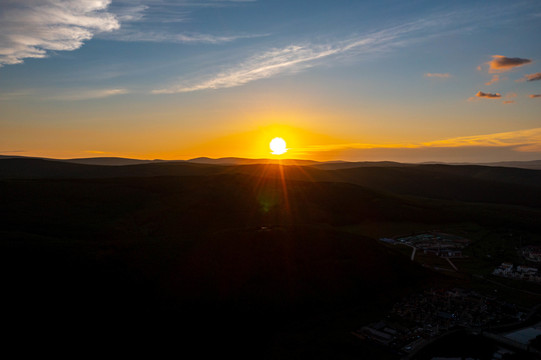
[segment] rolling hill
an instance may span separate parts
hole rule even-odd
[[[77,330],[52,334],[75,344],[91,338],[95,327],[106,322],[110,327],[99,330],[104,337],[114,338],[116,332],[155,346],[165,339],[169,345],[182,336],[184,348],[204,352],[208,342],[232,350],[242,338],[243,347],[236,352],[256,356],[272,345],[274,335],[296,323],[302,323],[361,305],[373,312],[386,307],[399,296],[437,280],[437,276],[371,239],[342,232],[333,226],[373,219],[402,218],[404,214],[427,213],[422,207],[351,184],[289,181],[285,189],[280,179],[255,177],[239,174],[95,179],[41,179],[0,181],[1,264],[4,288],[10,295],[4,304],[13,311],[5,322],[17,330],[29,321],[45,324],[52,322],[63,328]],[[221,324],[236,324],[216,339],[207,337]],[[47,341],[53,341],[44,328],[38,327]]]
[[[135,342],[148,351],[175,348],[181,338],[183,350],[210,351],[209,343],[245,357],[269,358],[276,338],[285,332],[309,338],[315,356],[319,348],[311,334],[314,329],[326,329],[317,338],[335,335],[340,339],[359,323],[386,311],[401,295],[450,281],[446,277],[410,262],[407,257],[373,239],[345,232],[344,227],[362,224],[407,223],[441,224],[472,222],[490,228],[539,230],[541,171],[478,166],[384,164],[327,170],[313,166],[264,164],[218,165],[183,162],[158,162],[130,165],[89,165],[39,159],[0,159],[0,260],[6,307],[12,310],[5,320],[15,334],[25,330],[25,324],[32,322],[46,345],[60,337],[78,348],[90,346],[97,330],[101,337],[130,348]],[[65,330],[51,334],[46,325],[54,322]],[[327,345],[325,355],[330,357],[336,349]]]

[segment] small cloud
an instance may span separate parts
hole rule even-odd
[[[529,59],[517,58],[511,58],[499,55],[493,55],[491,61],[487,63],[489,66],[489,73],[499,73],[506,72],[518,67],[528,64],[533,61]]]
[[[501,98],[501,94],[497,93],[485,93],[480,91],[474,96],[482,98],[494,99]]]
[[[541,72],[537,72],[539,73],[529,74],[526,75],[522,78],[515,81],[520,82],[529,81],[527,82],[541,80]]]
[[[491,80],[488,82],[484,84],[487,86],[489,86],[500,81],[500,76],[498,75],[493,75]]]
[[[532,94],[528,96],[531,98],[541,98],[541,94]]]
[[[507,100],[502,102],[504,104],[513,104],[516,102],[513,100]]]
[[[8,101],[17,100],[25,97],[33,93],[33,90],[24,90],[20,91],[0,93],[0,101]]]
[[[452,76],[448,73],[425,73],[424,75],[425,77],[440,78],[449,78]]]

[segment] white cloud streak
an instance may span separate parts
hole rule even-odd
[[[298,71],[307,67],[311,66],[310,62],[338,53],[336,49],[328,48],[324,48],[318,49],[307,46],[293,46],[295,45],[280,49],[276,49],[254,56],[241,65],[237,68],[220,73],[209,79],[194,83],[190,85],[182,85],[164,89],[154,90],[153,93],[162,94],[197,91],[198,90],[227,88],[242,85],[252,81],[270,77],[280,73]]]
[[[448,148],[471,147],[510,147],[519,152],[536,152],[541,151],[541,128],[528,129],[508,132],[468,136],[447,139],[420,143],[384,144],[355,143],[337,144],[333,144],[289,149],[295,152],[307,152],[338,151],[352,149],[409,149],[432,148]]]
[[[0,34],[0,66],[21,63],[27,58],[44,58],[52,51],[68,51],[80,48],[86,40],[91,39],[96,33],[117,30],[120,25],[116,17],[106,10],[112,0],[94,0],[90,1],[70,0],[44,0],[40,1],[24,0],[7,0],[2,3],[3,10],[0,14],[0,21],[2,25],[2,30]]]
[[[165,32],[152,32],[132,31],[128,30],[126,31],[122,31],[110,37],[112,39],[117,41],[138,42],[183,43],[187,44],[196,43],[218,44],[230,42],[241,39],[261,37],[266,35],[253,34],[249,35],[241,35],[219,36],[209,34],[193,33],[178,34]]]
[[[216,7],[233,6],[237,3],[253,2],[245,0],[241,1],[223,0],[201,1],[193,2],[178,0],[179,1],[157,0],[117,0],[109,8],[122,23],[122,28],[118,31],[101,35],[100,38],[114,41],[172,43],[193,44],[197,43],[210,44],[222,44],[241,39],[260,37],[268,35],[252,34],[224,34],[216,35],[197,32],[179,32],[177,23],[189,21],[194,7]]]
[[[438,141],[435,141],[423,144],[424,146],[441,147],[479,146],[495,146],[499,147],[506,146],[515,146],[517,151],[522,151],[526,152],[533,151],[541,151],[541,128],[533,128],[535,129],[520,130],[516,131],[490,134],[473,136],[461,137]]]
[[[192,1],[182,0],[115,0],[110,9],[123,22],[131,22],[142,21],[162,24],[165,23],[173,23],[182,22],[188,20],[193,9],[202,8],[219,8],[237,6],[241,6],[244,4],[256,2],[256,0],[196,0]]]
[[[124,23],[125,22],[132,22],[141,21],[145,17],[145,13],[149,7],[143,4],[133,4],[133,3],[129,6],[122,6],[115,11],[115,14],[120,21]]]
[[[19,90],[21,91],[8,92],[4,92],[0,93],[0,101],[16,101],[16,100],[24,98],[33,93],[33,90]]]
[[[73,91],[69,93],[61,94],[52,97],[49,99],[56,100],[75,101],[82,100],[97,99],[130,93],[127,89],[119,88],[113,89],[105,89],[85,90]]]
[[[182,81],[181,84],[153,90],[154,94],[168,94],[188,92],[211,89],[229,88],[246,84],[250,82],[282,74],[294,73],[319,64],[321,60],[335,58],[342,56],[359,56],[372,55],[387,51],[394,47],[408,45],[407,35],[412,35],[417,31],[441,24],[446,18],[418,21],[375,32],[364,36],[360,36],[330,44],[303,44],[291,45],[281,48],[276,48],[253,56],[241,63],[207,78]]]

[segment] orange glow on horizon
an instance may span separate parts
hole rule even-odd
[[[203,156],[215,158],[226,157],[238,157],[258,159],[259,158],[277,158],[308,159],[312,158],[314,154],[305,152],[306,147],[318,144],[332,144],[344,142],[344,140],[317,133],[304,129],[282,124],[275,124],[267,126],[261,127],[254,130],[221,137],[184,149],[180,149],[167,154],[162,155],[162,158],[168,158],[185,159]],[[269,145],[275,138],[287,139],[287,147],[284,145],[285,150],[275,151],[273,147],[269,152]]]

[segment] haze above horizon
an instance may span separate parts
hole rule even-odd
[[[536,34],[541,33],[541,3],[528,1],[508,2],[458,1],[444,4],[431,1],[313,1],[213,0],[191,1],[141,0],[129,1],[24,0],[0,2],[0,154],[56,158],[119,157],[173,160],[199,157],[288,158],[319,160],[426,162],[483,162],[541,160],[541,51]],[[287,153],[272,155],[268,143],[277,136],[287,141]]]

